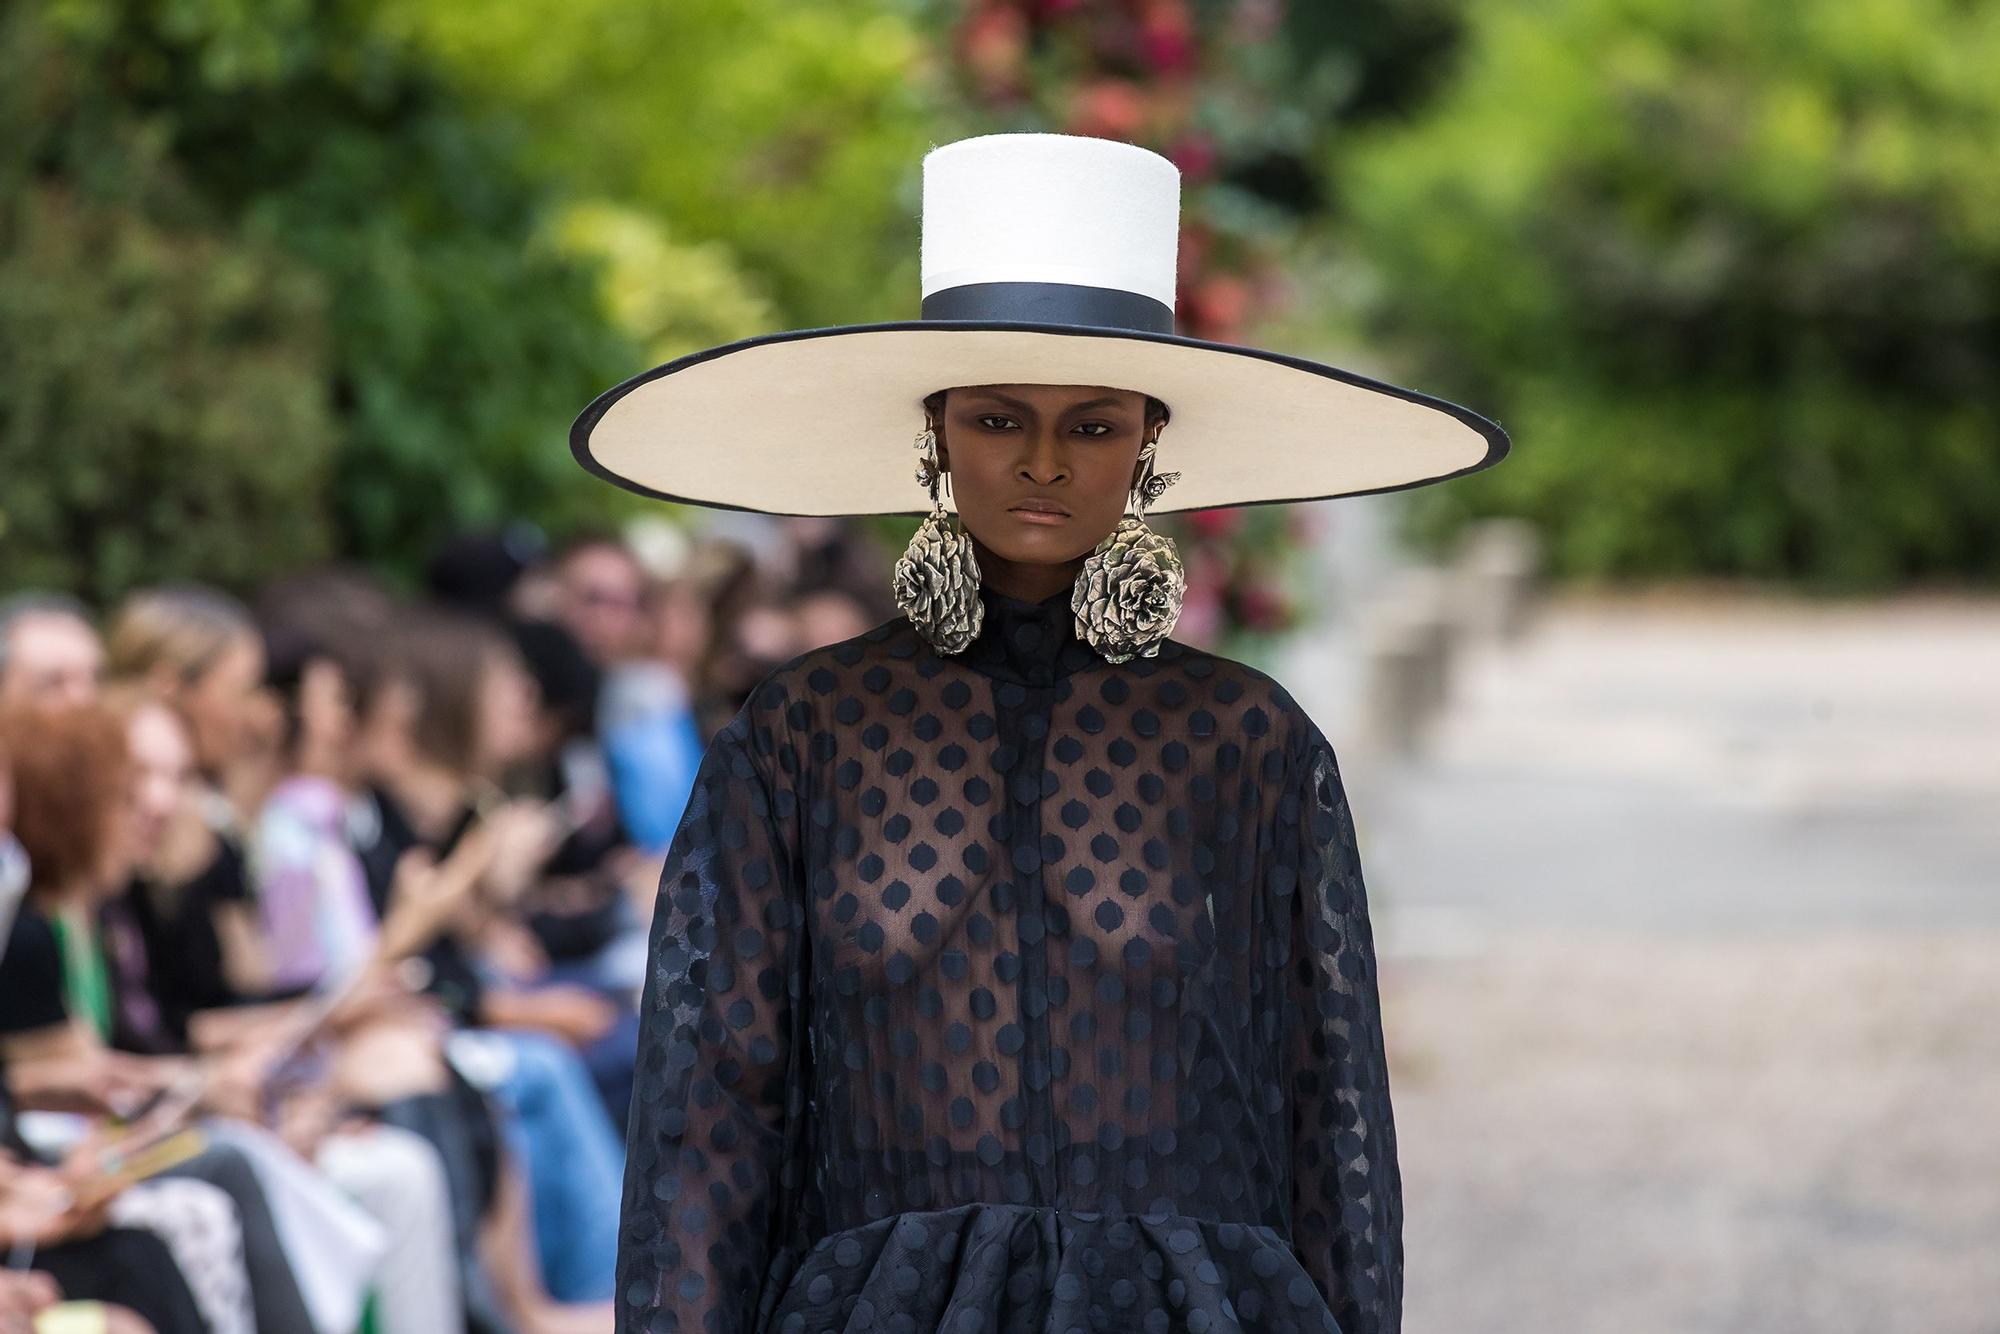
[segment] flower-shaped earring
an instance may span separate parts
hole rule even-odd
[[[984,608],[979,596],[980,573],[971,540],[961,521],[955,529],[950,525],[940,499],[940,481],[946,477],[936,456],[936,432],[930,420],[914,440],[920,459],[915,472],[917,481],[929,489],[932,511],[918,528],[893,569],[892,590],[896,603],[923,637],[942,655],[961,653],[980,632]]]
[[[1180,477],[1180,472],[1156,474],[1152,465],[1159,437],[1158,428],[1143,446],[1139,458],[1145,469],[1134,491],[1139,514],[1126,514],[1086,559],[1074,585],[1072,601],[1076,632],[1111,663],[1125,662],[1135,656],[1154,657],[1181,613],[1186,584],[1185,572],[1173,540],[1150,529],[1143,511]]]

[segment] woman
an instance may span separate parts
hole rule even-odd
[[[1178,173],[1164,158],[1126,144],[1064,135],[993,135],[944,146],[924,160],[923,320],[777,335],[693,355],[611,389],[578,418],[571,443],[585,465],[644,494],[785,513],[908,513],[908,474],[880,441],[908,420],[933,509],[896,571],[899,617],[773,670],[711,744],[658,888],[620,1243],[619,1329],[997,1331],[1100,1329],[1394,1334],[1402,1311],[1402,1203],[1370,924],[1350,813],[1331,746],[1292,696],[1267,674],[1168,638],[1185,584],[1177,557],[1142,514],[1178,478],[1184,507],[1310,498],[1421,484],[1494,463],[1505,437],[1468,411],[1293,358],[1173,335]],[[937,492],[948,477],[961,524],[948,528]]]
[[[587,987],[517,980],[488,960],[495,945],[526,933],[510,910],[555,848],[562,826],[541,806],[502,799],[496,780],[528,753],[533,741],[533,685],[508,638],[477,619],[426,610],[394,637],[396,667],[371,694],[363,736],[372,797],[360,856],[377,880],[410,847],[430,847],[441,859],[474,830],[483,829],[493,838],[495,869],[472,908],[422,959],[418,971],[462,1026],[451,1049],[460,1066],[486,1069],[486,1084],[510,1113],[502,1125],[526,1170],[542,1278],[550,1295],[563,1303],[607,1302],[612,1296],[616,1204],[623,1170],[622,1144],[599,1087],[616,1083],[628,1103],[637,1025],[633,1013]]]
[[[182,717],[193,742],[198,780],[187,803],[157,840],[133,906],[154,964],[153,984],[167,1028],[183,1041],[191,1040],[190,1026],[246,1001],[265,1001],[278,996],[244,857],[248,821],[276,777],[279,712],[264,684],[267,663],[262,636],[247,609],[223,593],[194,585],[143,590],[131,596],[114,615],[108,637],[107,670],[113,679],[141,685]]]
[[[207,1324],[164,1242],[143,1230],[103,1228],[102,1209],[79,1209],[74,1202],[57,1214],[49,1203],[22,1198],[36,1153],[20,1136],[5,1064],[0,1061],[0,1240],[13,1259],[0,1300],[0,1312],[24,1322],[61,1305],[78,1314],[93,1306],[102,1313],[104,1334],[206,1334]],[[4,724],[0,724],[0,941],[10,941],[17,910],[33,876],[26,852],[13,832],[13,771],[7,752]],[[6,980],[4,948],[0,948],[0,983]],[[33,1270],[19,1267],[32,1259]]]
[[[0,717],[0,741],[9,756],[16,795],[15,822],[31,871],[27,894],[17,909],[0,960],[0,1048],[11,1092],[24,1108],[130,1114],[149,1096],[167,1093],[188,1068],[177,1058],[137,1056],[108,1047],[118,1005],[112,971],[100,945],[97,908],[130,868],[133,832],[127,809],[131,765],[123,723],[111,709],[96,701],[61,707],[16,709]],[[214,1143],[197,1158],[167,1169],[163,1176],[127,1187],[112,1198],[106,1221],[155,1233],[166,1243],[209,1327],[215,1331],[310,1330],[310,1321],[288,1260],[248,1225],[270,1222],[267,1199],[235,1148]],[[59,1165],[24,1159],[8,1172],[14,1192],[79,1184],[96,1176],[97,1151],[89,1140],[70,1147]]]
[[[455,1242],[445,1171],[438,1152],[419,1135],[372,1119],[363,1093],[381,1097],[381,1065],[392,1064],[410,1046],[355,1038],[365,1024],[349,1021],[341,1026],[352,1048],[335,1066],[336,1074],[365,1062],[374,1067],[365,1086],[331,1080],[293,1095],[280,1104],[273,1119],[287,1142],[379,1222],[391,1241],[370,1275],[378,1334],[416,1334],[464,1328],[453,1250]],[[140,692],[115,687],[109,696],[125,717],[135,774],[133,803],[139,855],[150,856],[193,782],[193,746],[188,730],[173,710]],[[410,1087],[430,1091],[436,1081],[425,1071],[395,1091],[408,1097]],[[136,1008],[128,999],[140,989],[135,983],[115,987],[124,1013]],[[142,891],[134,887],[123,898],[130,902]]]

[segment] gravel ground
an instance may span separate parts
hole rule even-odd
[[[1536,931],[1510,936],[1475,958],[1384,960],[1382,989],[1406,1191],[1407,1331],[1609,1331],[1989,1334],[2000,1327],[2000,937],[1836,934],[1803,940],[1667,941],[1630,936]]]
[[[1375,915],[1405,1188],[1408,1334],[1604,1331],[1673,1334],[1997,1334],[2000,1326],[2000,698],[2000,603],[1935,599],[1818,606],[1765,598],[1571,599],[1546,608],[1523,643],[1471,653],[1454,674],[1453,699],[1417,755],[1401,760],[1341,749]]]

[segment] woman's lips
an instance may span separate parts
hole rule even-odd
[[[1037,507],[1031,504],[1023,504],[1011,508],[1010,512],[1029,522],[1043,524],[1060,524],[1068,521],[1071,516],[1049,506]]]

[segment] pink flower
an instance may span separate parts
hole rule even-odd
[[[1126,80],[1103,79],[1080,90],[1072,107],[1070,118],[1073,132],[1128,141],[1136,138],[1145,120],[1145,101],[1137,88]]]
[[[1250,286],[1241,279],[1231,274],[1213,274],[1202,280],[1193,293],[1193,311],[1200,326],[1207,331],[1203,336],[1224,341],[1237,337],[1252,308]]]
[[[1007,97],[1018,91],[1025,60],[1026,41],[1025,26],[1020,15],[1011,9],[985,8],[974,14],[961,26],[958,37],[960,60],[984,97]]]
[[[1218,154],[1212,140],[1200,132],[1190,131],[1179,138],[1169,150],[1167,154],[1189,181],[1198,182],[1209,177],[1217,166]]]
[[[1182,516],[1184,520],[1201,538],[1210,540],[1225,538],[1238,529],[1242,522],[1241,511],[1235,508],[1225,507],[1221,508],[1194,510]]]
[[[1143,21],[1139,45],[1141,56],[1149,66],[1161,73],[1178,74],[1191,72],[1196,64],[1197,48],[1191,26],[1183,10],[1156,5]]]
[[[1245,581],[1234,589],[1237,612],[1244,625],[1253,630],[1266,631],[1282,628],[1286,620],[1284,604],[1266,584]]]

